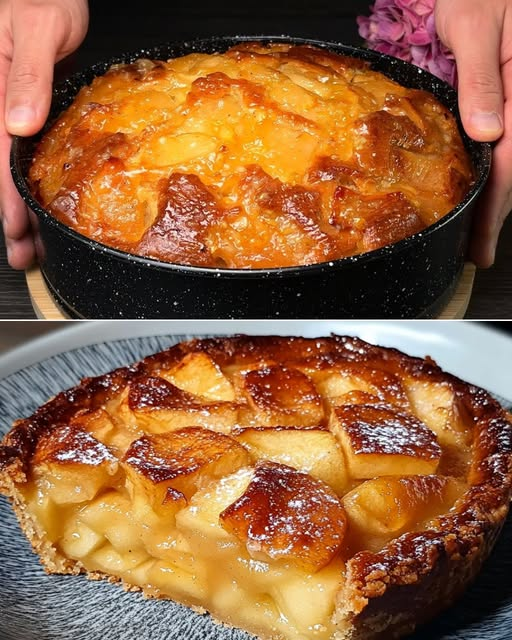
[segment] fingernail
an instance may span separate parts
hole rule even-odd
[[[479,131],[486,134],[500,134],[503,129],[503,121],[500,115],[495,112],[488,112],[480,111],[472,114],[471,119],[472,125]]]
[[[15,129],[22,128],[33,123],[35,116],[35,110],[29,106],[24,105],[11,108],[7,115],[7,129]]]

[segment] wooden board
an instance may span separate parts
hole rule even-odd
[[[36,314],[39,319],[59,320],[66,319],[70,319],[58,306],[49,291],[39,268],[33,268],[26,272],[26,278],[30,296],[33,307]],[[475,276],[475,269],[474,265],[467,263],[464,268],[462,275],[457,288],[452,298],[438,318],[440,319],[461,319],[465,316],[471,295]]]

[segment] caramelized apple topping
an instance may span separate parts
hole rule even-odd
[[[194,395],[177,387],[163,378],[152,376],[145,376],[131,383],[129,392],[128,401],[131,410],[146,409],[150,409],[181,408],[185,405],[196,405],[199,401]]]
[[[213,401],[235,401],[235,393],[232,384],[223,374],[220,368],[207,354],[199,352],[186,355],[175,368],[168,372],[161,372],[160,375],[181,389],[189,393],[200,396]]]
[[[64,464],[70,464],[74,463],[91,466],[97,466],[107,463],[116,466],[117,460],[111,453],[107,447],[87,432],[76,425],[62,425],[52,431],[41,440],[33,459],[34,466],[43,463]]]
[[[435,472],[441,457],[441,449],[434,433],[413,415],[397,411],[388,405],[345,405],[334,408],[332,414],[331,429],[338,437],[345,453],[352,477],[361,479],[384,475],[422,474]]]
[[[251,453],[257,459],[264,459],[288,465],[326,483],[339,495],[343,494],[349,482],[348,472],[341,448],[333,434],[324,429],[308,428],[279,427],[275,428],[251,427],[238,430],[236,437]]]
[[[403,87],[360,60],[328,52],[322,47],[273,44],[264,47],[253,41],[242,51],[237,47],[210,55],[198,52],[164,61],[142,60],[112,67],[83,89],[42,138],[28,173],[32,193],[54,216],[78,232],[118,249],[164,261],[210,268],[253,269],[290,267],[338,260],[395,243],[438,221],[459,203],[474,183],[473,167],[453,114],[430,93]]]
[[[322,422],[323,414],[322,400],[311,379],[299,370],[280,366],[274,366],[251,371],[245,374],[245,389],[248,395],[248,401],[254,413],[251,422],[263,425],[279,426],[283,425],[298,426],[317,425]]]
[[[257,559],[291,561],[310,570],[319,570],[330,562],[339,551],[345,535],[346,525],[345,512],[338,498],[327,485],[286,465],[262,461],[257,463],[253,477],[244,494],[219,515],[224,528],[245,543],[251,556]]]
[[[102,488],[115,485],[118,468],[118,461],[106,446],[77,425],[61,425],[42,439],[33,458],[33,471],[36,481],[43,484],[50,498],[57,504],[79,503],[92,499]]]
[[[378,550],[390,540],[405,531],[423,527],[429,519],[442,512],[448,512],[462,492],[465,484],[453,478],[431,475],[423,476],[422,475],[401,477],[384,476],[366,481],[345,495],[342,501],[348,516],[350,535],[350,545],[353,551],[364,549]]]
[[[142,376],[130,384],[126,409],[134,413],[136,423],[152,433],[161,433],[189,426],[206,426],[210,428],[228,432],[236,422],[238,414],[237,404],[223,401],[213,401],[203,396],[199,396],[182,389],[163,378],[154,376]]]
[[[312,373],[313,378],[318,389],[332,404],[337,404],[340,397],[352,392],[363,392],[377,398],[377,402],[384,402],[400,406],[405,409],[410,409],[409,400],[405,389],[399,377],[394,373],[356,363],[342,362],[336,368],[328,367]],[[368,404],[375,403],[372,397]],[[354,404],[361,404],[358,399]]]
[[[204,478],[209,480],[222,477],[249,463],[250,459],[247,450],[231,437],[201,427],[190,427],[166,434],[148,435],[134,441],[126,453],[123,460],[129,477],[134,480],[133,470],[142,477],[139,481],[159,486],[162,493],[162,501],[172,498],[177,490],[188,498],[197,490],[199,479]],[[170,487],[173,491],[169,492]]]

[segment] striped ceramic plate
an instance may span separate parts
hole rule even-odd
[[[126,593],[118,586],[103,582],[90,582],[83,577],[51,576],[46,575],[22,533],[7,501],[0,496],[0,640],[230,640],[247,640],[249,635],[217,625],[206,615],[200,615],[172,602],[159,600],[144,600],[138,593]],[[47,359],[0,380],[0,433],[5,432],[14,419],[31,414],[35,408],[59,391],[74,385],[82,377],[106,372],[115,367],[127,364],[185,338],[177,335],[127,339],[79,348]],[[512,518],[510,518],[494,551],[476,582],[460,602],[431,624],[410,638],[416,640],[509,640],[512,635]]]

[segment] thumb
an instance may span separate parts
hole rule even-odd
[[[479,141],[494,141],[503,134],[503,115],[504,107],[503,90],[500,69],[501,29],[496,18],[480,3],[467,3],[468,9],[462,9],[453,21],[454,13],[444,19],[438,13],[437,18],[439,36],[453,52],[457,63],[459,104],[462,122],[467,134],[472,138]]]
[[[12,61],[7,80],[5,102],[5,120],[7,131],[13,135],[31,135],[37,132],[43,125],[50,108],[55,58],[59,43],[57,26],[43,6],[32,5],[30,13],[25,12],[16,23],[13,35],[13,52]]]

